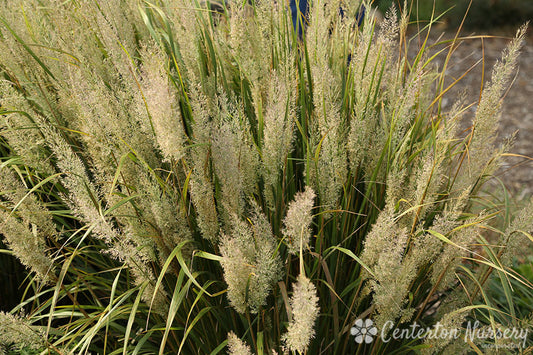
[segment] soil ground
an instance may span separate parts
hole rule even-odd
[[[450,99],[458,97],[461,93],[466,91],[467,97],[467,103],[475,103],[479,98],[483,70],[485,84],[490,80],[493,67],[497,60],[501,58],[502,51],[514,36],[516,29],[500,29],[485,33],[462,33],[460,37],[478,36],[478,39],[464,39],[454,53],[446,73],[450,83],[467,71],[472,70],[451,89],[447,100],[443,100],[443,106],[448,109],[454,102]],[[518,69],[515,79],[504,100],[499,130],[500,138],[510,137],[514,132],[518,131],[515,143],[510,152],[533,158],[533,32],[530,28],[518,62]],[[503,166],[496,176],[504,181],[517,200],[522,200],[533,194],[533,160],[525,158],[507,157]],[[435,43],[440,40],[453,39],[455,32],[451,31],[433,30],[430,39],[430,43]],[[436,63],[442,68],[446,53],[436,58]],[[469,122],[475,111],[476,105],[473,105],[465,118]],[[444,45],[435,46],[433,50],[442,49]],[[484,57],[484,71],[483,64],[479,61]],[[486,36],[481,40],[480,35]]]

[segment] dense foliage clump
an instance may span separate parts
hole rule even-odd
[[[188,0],[145,2],[119,0],[87,1],[22,0],[1,2],[0,49],[1,97],[0,232],[9,250],[31,273],[27,294],[10,313],[0,313],[0,350],[112,354],[214,354],[228,351],[232,354],[327,354],[408,352],[417,349],[434,353],[483,345],[483,338],[470,343],[451,339],[374,339],[371,344],[355,342],[350,329],[357,319],[370,318],[379,330],[391,322],[398,327],[416,322],[428,327],[440,324],[461,330],[466,319],[477,319],[486,327],[527,327],[527,316],[516,317],[511,283],[527,290],[530,284],[510,269],[517,247],[530,239],[533,209],[532,202],[513,219],[496,197],[479,194],[510,147],[495,140],[502,99],[513,75],[525,28],[521,28],[493,71],[491,80],[484,88],[473,117],[467,116],[469,104],[459,98],[447,112],[440,105],[449,88],[444,86],[445,68],[435,66],[422,36],[417,56],[407,57],[407,6],[399,14],[392,8],[378,26],[370,11],[358,28],[359,5],[332,2],[312,4],[302,39],[294,30],[286,3],[231,1],[217,13],[206,4]],[[506,296],[495,301],[486,290],[499,282]],[[464,120],[472,120],[468,131],[461,130]],[[449,43],[449,60],[457,43]]]

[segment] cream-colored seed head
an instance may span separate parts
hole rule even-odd
[[[292,312],[292,320],[289,324],[287,331],[282,337],[285,345],[289,350],[303,354],[305,353],[315,333],[314,326],[315,322],[319,315],[319,308],[318,303],[319,299],[316,293],[316,289],[313,283],[304,275],[300,274],[298,277],[297,282],[293,284],[293,294],[290,300]]]

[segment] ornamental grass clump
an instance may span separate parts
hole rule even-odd
[[[55,354],[85,353],[106,354],[329,354],[409,352],[419,348],[431,352],[480,347],[482,340],[460,343],[439,339],[375,339],[369,344],[355,342],[350,329],[357,319],[371,319],[381,334],[384,324],[464,327],[464,320],[477,319],[486,327],[525,325],[528,317],[516,317],[512,283],[527,290],[532,286],[523,276],[509,270],[518,244],[531,239],[531,202],[513,219],[508,204],[481,193],[510,146],[498,143],[495,128],[501,115],[501,101],[510,83],[526,28],[519,29],[481,94],[475,115],[470,118],[463,98],[450,98],[445,82],[446,66],[438,68],[423,33],[413,42],[407,36],[408,12],[391,9],[379,25],[370,11],[358,27],[359,2],[313,2],[301,39],[294,29],[286,2],[246,2],[230,0],[217,8],[192,0],[165,1],[83,1],[23,0],[0,2],[0,236],[10,250],[2,250],[2,257],[16,257],[29,270],[24,299],[9,313],[0,313],[0,321],[23,330],[18,336],[10,337],[11,328],[0,328],[0,351],[14,349]],[[500,283],[504,297],[495,301],[486,291],[487,285]],[[444,96],[457,102],[449,110],[440,105]],[[448,60],[460,41],[447,42]],[[415,57],[406,54],[417,43],[421,43]],[[465,132],[457,128],[473,120]]]

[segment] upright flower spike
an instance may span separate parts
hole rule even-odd
[[[246,344],[232,332],[231,332],[229,333],[228,334],[228,341],[229,355],[252,355],[250,347]]]
[[[500,245],[506,246],[501,257],[503,265],[511,265],[514,257],[520,251],[522,246],[527,243],[531,232],[533,232],[533,198],[530,198],[529,203],[521,210],[517,212],[512,222],[500,239]]]
[[[466,153],[468,157],[465,164],[460,165],[453,187],[454,195],[458,195],[470,185],[474,184],[474,187],[478,187],[482,181],[493,173],[498,167],[499,161],[498,152],[495,148],[496,133],[501,120],[503,98],[516,68],[518,56],[524,42],[527,25],[523,25],[517,32],[516,36],[509,44],[503,53],[502,58],[494,65],[491,81],[484,88],[473,120],[470,141]]]
[[[260,308],[266,304],[266,300],[271,291],[274,284],[279,280],[281,273],[281,261],[276,252],[276,243],[272,233],[270,225],[266,218],[257,208],[251,218],[252,226],[237,218],[233,221],[234,227],[231,235],[221,235],[220,251],[222,256],[221,264],[224,270],[224,278],[228,286],[227,294],[231,304],[238,312],[244,313],[248,307],[252,313],[257,313]]]
[[[1,354],[4,346],[10,346],[14,349],[18,350],[24,348],[34,349],[36,350],[40,348],[44,345],[43,337],[44,335],[44,331],[30,326],[30,322],[27,319],[13,315],[9,313],[0,312],[0,352]]]
[[[140,115],[147,115],[151,118],[143,120],[144,125],[147,126],[146,130],[150,129],[150,121],[153,128],[157,145],[166,160],[171,161],[178,161],[184,156],[186,136],[183,127],[182,119],[178,105],[178,101],[165,67],[166,65],[164,54],[154,46],[150,46],[142,49],[141,55],[144,60],[141,75],[141,86],[144,99],[138,100],[139,110]]]
[[[284,225],[283,234],[287,241],[288,249],[291,254],[296,254],[300,251],[300,247],[305,250],[308,246],[311,235],[311,231],[310,227],[312,222],[313,217],[311,211],[314,203],[315,193],[312,188],[306,187],[305,191],[296,194],[294,200],[289,205],[287,214],[284,220]]]
[[[264,192],[269,208],[273,209],[275,205],[274,200],[274,191],[278,183],[279,177],[288,156],[291,151],[294,138],[295,95],[292,93],[294,84],[292,83],[290,78],[293,73],[289,72],[290,68],[287,64],[286,74],[281,70],[273,71],[270,78],[266,106],[265,104],[262,156],[262,162],[263,166],[262,173],[265,185]]]
[[[289,325],[287,332],[283,336],[283,340],[287,348],[292,351],[302,354],[306,352],[311,340],[315,333],[314,324],[319,314],[318,298],[315,287],[307,277],[301,272],[297,281],[292,288],[294,288],[290,303],[292,310],[292,320]]]
[[[32,194],[27,196],[28,191],[21,180],[16,179],[14,174],[6,167],[0,167],[0,193],[5,201],[0,201],[0,238],[13,250],[15,255],[25,266],[33,271],[40,280],[51,281],[54,272],[53,259],[48,253],[46,239],[56,239],[58,234],[51,215],[42,202]]]

